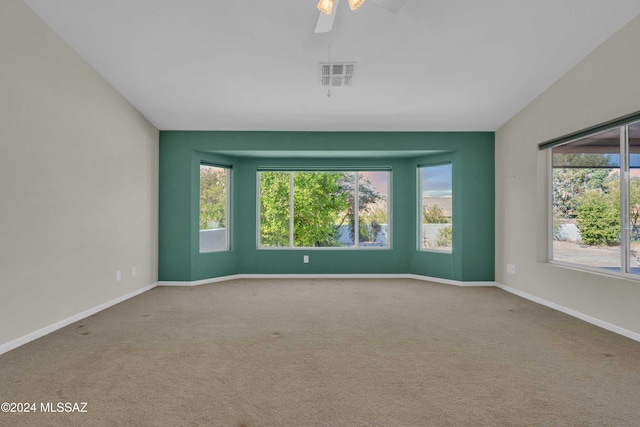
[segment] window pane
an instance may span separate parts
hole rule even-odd
[[[620,271],[621,267],[620,226],[620,129],[616,129],[603,132],[560,146],[553,148],[553,174],[552,178],[553,196],[553,239],[552,256],[553,260]]]
[[[199,248],[200,252],[205,252],[228,249],[227,221],[227,195],[228,169],[224,168],[206,165],[200,165],[200,203],[199,226]]]
[[[349,204],[348,197],[345,187],[348,183],[347,176],[352,173],[334,172],[294,172],[294,247],[330,247],[340,246],[338,232],[342,224],[348,221]]]
[[[421,249],[452,252],[452,234],[453,229],[452,218],[452,164],[444,165],[430,166],[420,168],[421,212],[422,219],[421,224]]]
[[[629,272],[635,274],[640,274],[640,121],[632,124],[628,126],[629,144],[629,163],[630,167],[629,190],[629,236],[630,240],[629,245],[629,257],[628,262],[629,268]]]
[[[336,223],[338,246],[343,247],[355,247],[355,231],[354,233],[355,219],[354,213],[355,205],[355,188],[356,172],[343,172],[339,182],[341,188],[340,191],[346,199],[346,205],[344,205],[344,209],[339,214],[337,223]]]
[[[264,172],[259,173],[260,187],[260,247],[389,247],[389,210],[387,205],[391,172],[320,171],[274,172]]]
[[[290,172],[260,172],[260,236],[259,238],[260,246],[267,247],[288,247],[290,244],[289,232],[290,228]]]
[[[389,184],[390,173],[387,171],[375,171],[371,172],[360,172],[359,175],[359,246],[376,246],[389,247],[389,215],[388,206]]]

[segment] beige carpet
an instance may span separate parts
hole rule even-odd
[[[37,413],[0,413],[0,425],[21,426],[48,425],[281,426],[640,426],[640,344],[494,288],[464,288],[407,280],[308,280],[241,280],[190,288],[158,288],[0,356],[0,402],[34,402]],[[85,402],[85,413],[41,413],[41,403]]]

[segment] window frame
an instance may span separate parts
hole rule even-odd
[[[454,204],[454,191],[453,186],[454,166],[453,161],[441,161],[443,162],[431,163],[422,163],[417,165],[417,173],[418,201],[417,206],[418,210],[417,215],[417,250],[420,252],[434,253],[450,255],[454,253],[454,243],[455,225],[453,208]],[[451,216],[451,220],[452,240],[450,249],[437,249],[425,247],[423,245],[423,217],[424,201],[423,190],[422,169],[432,167],[444,166],[449,165],[451,169],[451,203],[452,207]]]
[[[230,246],[231,220],[231,199],[230,195],[231,191],[231,184],[232,166],[215,162],[203,160],[198,161],[198,180],[197,219],[198,253],[203,254],[225,252],[231,250]],[[202,182],[200,178],[200,172],[203,166],[217,168],[225,170],[225,232],[224,247],[206,250],[202,250],[200,236],[202,231],[207,231],[200,229],[200,214],[201,210],[200,197],[202,186]]]
[[[539,150],[546,150],[547,172],[546,176],[547,180],[547,263],[559,266],[601,275],[619,277],[640,281],[640,274],[632,273],[630,263],[631,238],[628,225],[630,221],[630,172],[632,168],[630,158],[631,151],[630,147],[631,137],[629,131],[630,126],[640,123],[640,111],[632,114],[539,144]],[[553,148],[566,145],[615,129],[619,130],[620,143],[619,148],[619,180],[620,196],[619,200],[620,210],[620,271],[604,267],[593,266],[562,260],[554,259],[554,240],[553,211],[554,205]]]
[[[319,250],[323,251],[330,250],[392,250],[393,237],[392,228],[393,216],[392,190],[393,172],[392,167],[303,167],[258,167],[256,174],[256,246],[258,250]],[[294,199],[295,194],[294,185],[294,174],[300,172],[339,172],[356,174],[355,183],[359,182],[361,172],[388,172],[387,197],[387,246],[365,246],[359,244],[359,195],[359,185],[354,185],[354,201],[355,223],[354,227],[357,232],[354,236],[354,246],[295,246],[294,239]],[[289,246],[262,246],[261,241],[261,179],[259,175],[264,172],[281,172],[289,174]]]

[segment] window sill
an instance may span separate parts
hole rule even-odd
[[[616,270],[609,270],[605,268],[597,267],[591,267],[579,264],[574,264],[560,261],[552,260],[548,260],[547,263],[554,266],[581,272],[594,274],[597,275],[624,280],[630,280],[640,282],[640,275],[615,271]]]

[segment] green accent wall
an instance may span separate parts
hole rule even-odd
[[[236,274],[395,274],[408,273],[461,281],[494,281],[494,132],[272,132],[160,131],[160,146],[159,281],[193,281]],[[348,167],[356,169],[391,166],[391,237],[391,249],[257,249],[257,170],[261,167]],[[418,251],[419,221],[417,168],[422,165],[452,162],[453,178],[453,252],[449,254]],[[199,253],[198,215],[199,169],[200,161],[231,167],[231,202],[229,218],[230,251]],[[310,263],[303,264],[303,255],[309,255]]]

